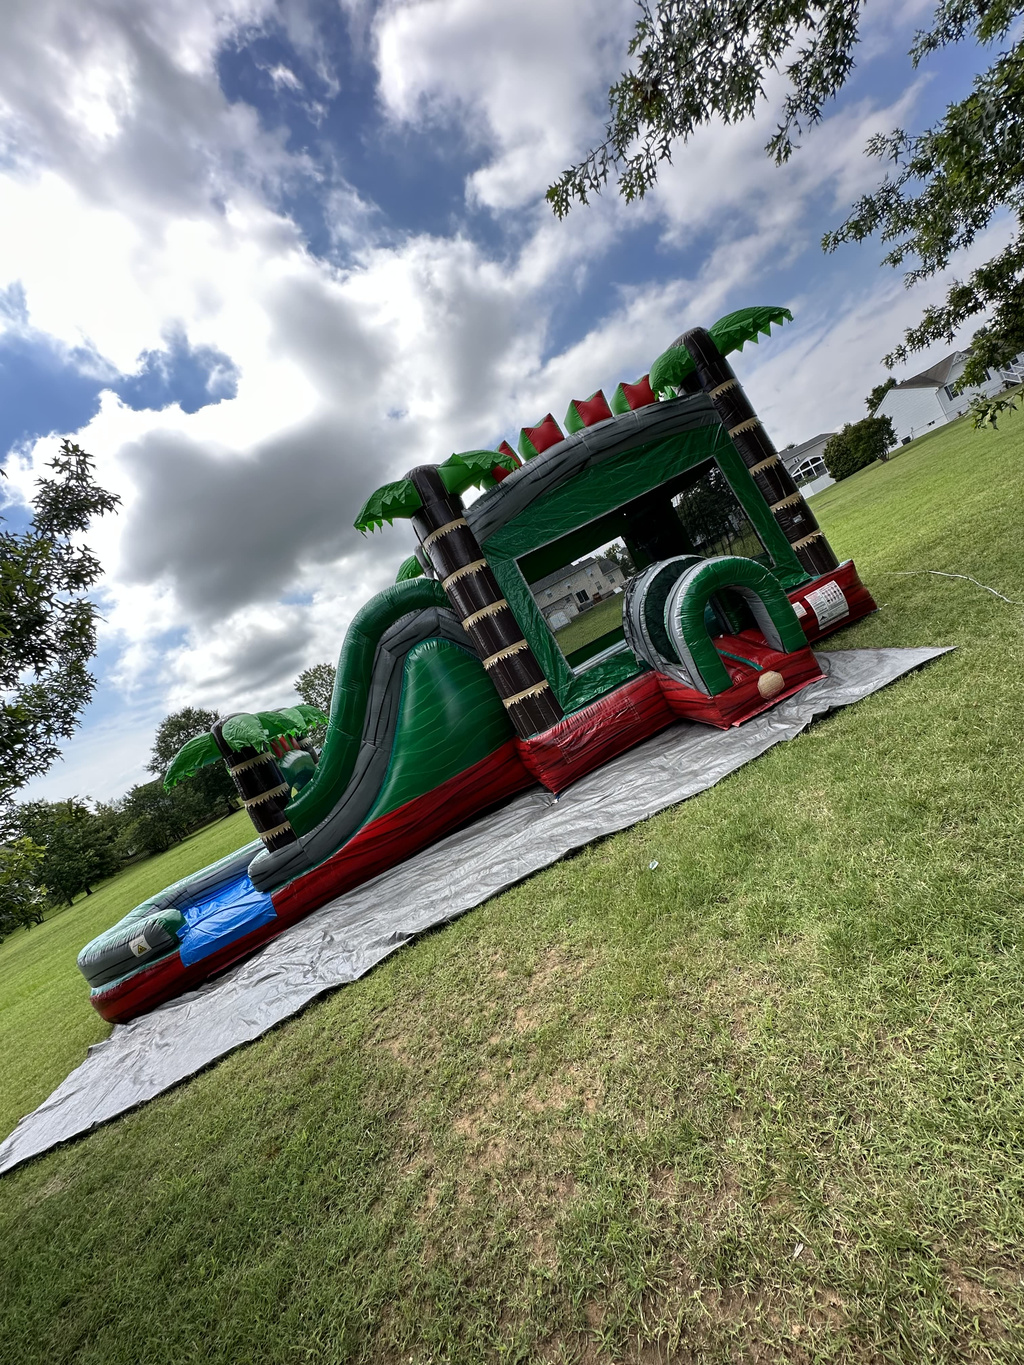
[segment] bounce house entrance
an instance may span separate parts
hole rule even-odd
[[[774,577],[765,568],[746,557],[683,555],[650,566],[629,582],[625,595],[624,625],[629,646],[636,657],[649,665],[662,680],[667,700],[676,714],[718,725],[737,724],[780,697],[801,688],[822,675],[790,601]]]
[[[651,564],[684,554],[701,556],[743,555],[769,567],[772,561],[718,463],[711,458],[646,494],[523,556],[517,561],[531,594],[567,663],[575,670],[590,667],[625,649],[620,596],[628,579]],[[741,629],[753,620],[738,597],[728,605],[715,599],[715,633]]]

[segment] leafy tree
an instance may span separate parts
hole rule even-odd
[[[624,545],[613,543],[600,551],[601,556],[615,564],[627,579],[635,575],[637,571],[633,560],[628,549]]]
[[[304,703],[317,707],[325,713],[329,713],[333,693],[336,671],[335,664],[325,661],[305,669],[295,681],[294,686]]]
[[[878,460],[887,461],[889,449],[896,443],[896,435],[891,420],[888,416],[866,418],[854,424],[847,424],[826,443],[823,453],[823,458],[829,473],[837,482]]]
[[[895,377],[889,376],[886,381],[873,387],[865,401],[870,416],[874,416],[886,393],[896,385]]]
[[[0,848],[0,941],[18,927],[30,927],[43,921],[43,893],[37,882],[37,874],[44,855],[44,849],[29,838],[23,837],[12,841]]]
[[[201,817],[199,804],[187,786],[166,791],[161,781],[155,781],[134,786],[125,797],[122,804],[123,829],[120,840],[122,854],[127,857],[164,852],[189,834]]]
[[[107,817],[97,815],[83,802],[75,798],[55,803],[40,801],[21,804],[16,811],[17,824],[22,833],[43,849],[43,858],[37,870],[37,883],[45,888],[52,902],[70,904],[81,891],[90,894],[92,885],[115,872],[122,862],[116,843],[118,830]]]
[[[695,482],[673,500],[687,533],[695,548],[702,553],[730,553],[734,542],[741,538],[737,535],[736,518],[738,506],[730,486],[717,466],[713,465]]]
[[[956,253],[970,246],[997,216],[1008,209],[1015,228],[1011,242],[1000,252],[948,287],[944,302],[929,307],[884,361],[890,367],[937,340],[949,344],[965,324],[988,313],[988,323],[977,332],[962,383],[983,384],[988,368],[998,368],[1024,349],[1024,156],[1024,44],[1017,21],[1024,10],[1024,0],[937,0],[930,29],[917,33],[909,54],[914,67],[936,51],[961,42],[1006,45],[975,79],[969,96],[949,106],[938,124],[916,135],[900,129],[871,138],[866,152],[893,168],[876,191],[862,198],[842,225],[822,239],[825,251],[878,234],[888,248],[883,262],[898,267],[908,264],[908,286],[945,271]],[[790,158],[803,131],[821,121],[823,106],[840,91],[853,69],[863,0],[639,0],[640,15],[628,50],[634,65],[609,90],[610,116],[604,141],[551,185],[546,195],[558,217],[603,188],[614,171],[626,200],[641,199],[656,181],[660,165],[701,126],[716,118],[731,123],[752,116],[763,97],[766,75],[781,70],[788,84],[779,123],[765,150],[779,165]]]
[[[208,733],[219,717],[216,712],[194,707],[186,707],[165,717],[158,728],[154,741],[149,771],[161,777],[165,775],[177,753],[187,741]],[[233,781],[222,764],[201,768],[193,775],[190,787],[194,796],[210,816],[230,814],[236,807],[237,795]]]
[[[329,716],[337,666],[325,660],[301,672],[293,685],[304,703],[316,707]],[[323,744],[326,733],[326,726],[317,726],[310,731],[310,738],[318,747]]]
[[[48,768],[59,755],[62,741],[70,737],[95,685],[86,665],[95,651],[97,607],[86,595],[101,573],[99,561],[79,539],[93,517],[112,511],[120,499],[93,483],[91,456],[66,439],[49,465],[55,476],[37,481],[32,522],[24,533],[0,530],[0,742],[0,804],[7,804],[12,793]]]

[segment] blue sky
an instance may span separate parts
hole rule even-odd
[[[918,0],[870,7],[855,76],[789,166],[779,171],[763,155],[783,86],[774,81],[759,119],[733,128],[710,127],[678,153],[645,203],[628,207],[611,194],[558,224],[542,199],[548,183],[601,135],[607,86],[621,67],[635,9],[629,0],[334,0],[8,0],[0,65],[0,455],[8,470],[5,516],[20,526],[32,482],[64,434],[94,452],[101,481],[121,495],[122,508],[89,535],[105,566],[97,696],[64,758],[29,794],[110,798],[141,779],[159,719],[183,703],[230,709],[288,703],[300,668],[337,654],[347,622],[370,593],[386,585],[410,547],[407,527],[362,540],[350,523],[367,492],[413,464],[505,438],[597,387],[637,378],[675,334],[749,303],[784,303],[796,313],[794,325],[740,358],[743,379],[780,446],[863,416],[863,396],[885,375],[878,361],[941,286],[906,293],[874,243],[823,257],[819,238],[880,175],[861,150],[873,131],[926,125],[968,87],[979,54],[954,48],[915,73],[904,52],[933,7]]]

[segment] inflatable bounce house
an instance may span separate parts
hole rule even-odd
[[[329,719],[309,707],[228,718],[182,749],[166,775],[169,786],[208,762],[226,761],[259,840],[144,903],[81,951],[79,963],[102,1017],[123,1022],[196,985],[310,913],[533,783],[555,792],[680,718],[721,729],[734,726],[822,677],[811,644],[876,607],[850,561],[839,563],[724,357],[791,316],[786,309],[758,308],[731,314],[711,328],[688,331],[637,381],[570,403],[562,429],[551,415],[521,432],[519,447],[454,454],[441,465],[422,465],[371,495],[355,523],[364,532],[401,518],[410,520],[419,543],[392,585],[358,611],[341,649]],[[297,739],[322,720],[328,725],[319,759]],[[462,496],[475,487],[484,491],[469,505]]]

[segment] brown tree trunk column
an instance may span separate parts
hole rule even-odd
[[[709,333],[702,327],[685,332],[681,340],[695,363],[697,381],[712,402],[727,432],[801,564],[814,577],[838,567],[838,560],[806,502],[770,440],[729,363],[722,355]]]
[[[214,723],[211,732],[256,831],[267,849],[272,851],[296,842],[297,837],[284,814],[290,791],[272,752],[261,753],[249,745],[238,751],[233,751],[221,735],[222,726],[229,716]]]
[[[461,497],[447,492],[435,466],[425,464],[408,473],[423,506],[412,518],[417,535],[454,610],[472,642],[500,696],[518,736],[525,739],[556,724],[564,716],[548,682],[465,519]]]

